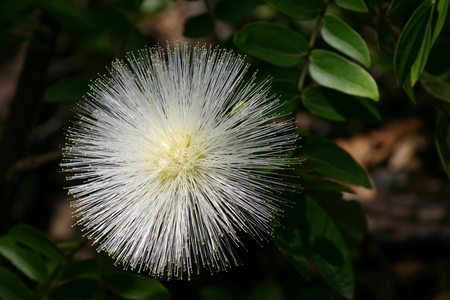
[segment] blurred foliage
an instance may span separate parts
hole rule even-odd
[[[203,38],[246,55],[261,72],[273,76],[273,90],[285,104],[279,113],[288,116],[302,108],[317,116],[334,122],[359,121],[380,124],[383,118],[372,102],[380,99],[379,87],[372,74],[381,69],[394,74],[398,84],[413,101],[419,84],[432,98],[436,113],[435,144],[445,170],[450,177],[450,86],[447,80],[450,74],[449,23],[446,19],[449,0],[334,0],[236,0],[206,0],[205,10],[187,19],[184,25],[184,36],[191,38]],[[192,281],[201,299],[351,299],[355,297],[355,276],[352,265],[366,230],[365,219],[359,202],[342,200],[342,192],[353,193],[348,184],[370,188],[371,184],[363,168],[344,150],[331,141],[304,131],[295,155],[304,162],[289,171],[303,188],[303,193],[287,193],[293,207],[286,210],[281,227],[275,231],[275,245],[299,273],[288,278],[272,276],[253,283],[251,291],[233,290],[234,283],[225,286],[210,279]],[[114,58],[155,44],[158,38],[142,31],[141,22],[169,9],[174,3],[168,0],[77,1],[73,0],[1,0],[0,5],[0,50],[6,53],[27,44],[30,49],[34,47],[67,64],[66,69],[49,73],[45,92],[35,91],[36,101],[46,101],[46,105],[71,105],[87,92],[89,80]],[[181,287],[168,283],[169,291],[163,284],[144,275],[140,275],[113,267],[110,259],[102,255],[97,259],[73,260],[74,255],[84,244],[61,247],[49,240],[46,235],[33,227],[23,224],[5,229],[15,222],[10,216],[14,191],[20,186],[11,184],[11,169],[25,150],[22,149],[3,150],[2,179],[5,183],[2,204],[3,235],[0,239],[0,254],[8,263],[0,269],[0,298],[8,300],[17,299],[170,299],[170,286]],[[8,120],[2,127],[2,149],[9,147],[6,141],[13,136],[29,136],[28,128],[18,129]],[[224,24],[232,31],[231,37],[222,39],[218,27]],[[33,57],[31,50],[25,59],[27,67],[39,63],[40,57]],[[25,101],[18,95],[14,101],[20,106]],[[18,87],[28,87],[22,76]],[[266,261],[266,268],[277,267]],[[76,61],[75,67],[70,64],[71,59]]]

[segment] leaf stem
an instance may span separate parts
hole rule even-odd
[[[321,10],[319,14],[316,18],[316,22],[313,33],[312,34],[309,41],[309,48],[305,62],[303,64],[301,73],[298,84],[298,90],[301,92],[304,86],[306,78],[308,71],[309,58],[312,51],[315,45],[320,29],[322,24],[322,20],[324,16],[328,2],[329,1],[325,1],[323,9]]]
[[[69,253],[67,253],[64,259],[53,271],[50,275],[47,281],[42,284],[37,286],[37,287],[33,292],[30,300],[37,300],[46,299],[45,295],[47,294],[50,287],[53,282],[58,278],[59,278],[62,272],[68,263],[72,260],[76,253],[88,243],[88,239],[84,238],[79,242],[77,244]]]

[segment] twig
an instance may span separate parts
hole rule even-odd
[[[54,151],[38,155],[30,156],[20,160],[13,164],[9,169],[6,176],[7,180],[13,178],[16,174],[24,172],[30,170],[35,169],[45,164],[56,160],[61,158],[61,152],[59,149]]]

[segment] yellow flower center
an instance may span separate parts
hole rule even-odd
[[[157,165],[163,180],[173,179],[181,176],[188,178],[196,174],[204,157],[203,150],[197,143],[193,143],[191,136],[187,134],[174,134],[161,141],[162,151],[158,152]]]

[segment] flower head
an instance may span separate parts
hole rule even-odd
[[[241,245],[237,232],[247,232],[259,240],[270,237],[280,211],[278,207],[280,190],[286,188],[286,183],[270,172],[285,168],[290,163],[285,154],[294,148],[293,121],[270,122],[280,104],[276,98],[268,96],[269,79],[255,85],[255,75],[245,82],[244,77],[248,67],[239,56],[217,48],[193,47],[176,44],[173,50],[168,46],[166,54],[160,47],[140,51],[137,56],[129,54],[126,62],[117,60],[112,65],[109,76],[102,76],[94,82],[88,95],[75,109],[77,116],[73,126],[67,130],[67,139],[62,166],[69,179],[81,179],[78,184],[69,188],[78,224],[83,225],[85,234],[99,244],[98,251],[105,251],[126,267],[148,270],[152,276],[182,277],[185,272],[189,275],[203,267],[219,272],[238,262],[233,247]]]

